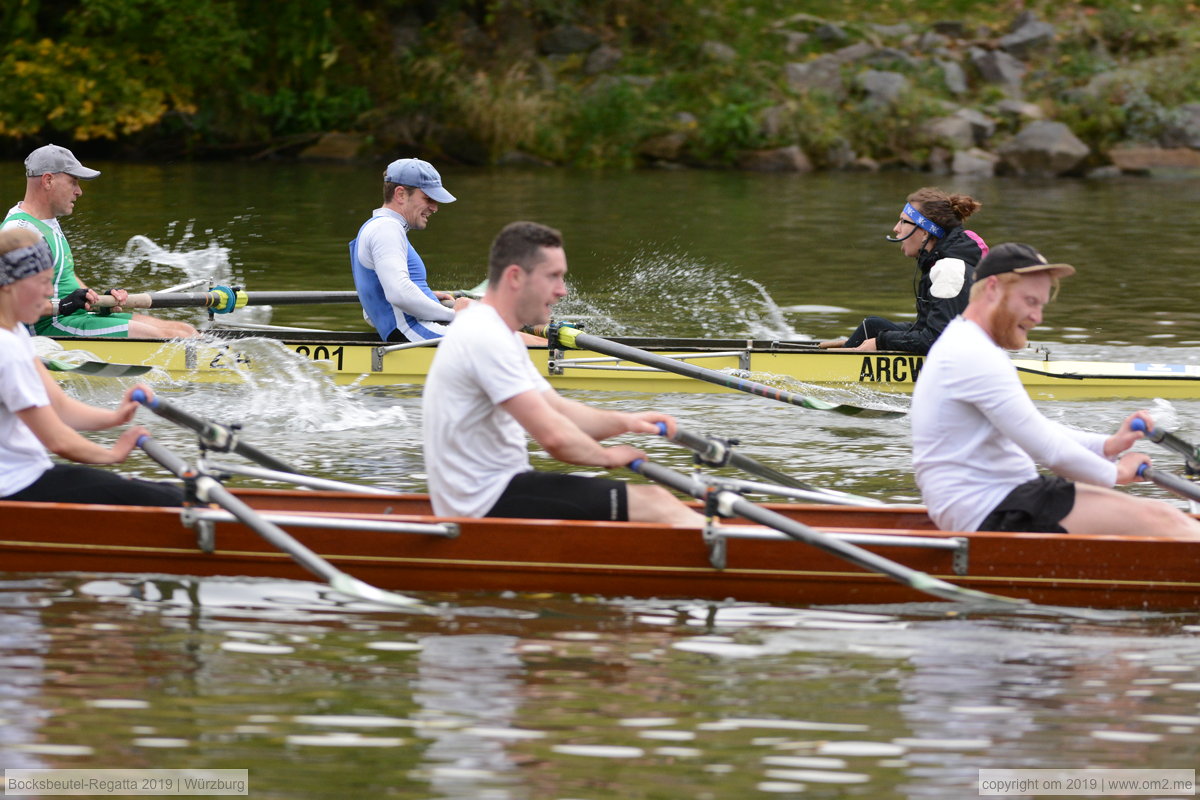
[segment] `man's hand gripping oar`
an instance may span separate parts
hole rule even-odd
[[[1185,460],[1185,469],[1189,475],[1200,475],[1200,448],[1184,440],[1172,433],[1157,429],[1149,430],[1142,418],[1133,419],[1130,426],[1133,430],[1145,432],[1147,439],[1183,456]],[[1138,469],[1138,475],[1145,478],[1191,502],[1194,511],[1200,503],[1200,487],[1185,477],[1156,469],[1147,464],[1142,464]]]

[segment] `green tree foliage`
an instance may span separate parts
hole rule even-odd
[[[293,0],[267,4],[247,0],[84,0],[71,3],[20,0],[4,9],[0,32],[5,44],[0,63],[0,85],[4,86],[4,101],[0,106],[0,136],[64,135],[76,140],[121,137],[175,119],[175,129],[202,141],[251,140],[344,124],[369,107],[369,91],[356,84],[358,62],[345,34],[361,34],[363,10],[326,0]]]
[[[637,165],[649,139],[683,138],[678,158],[694,164],[731,165],[748,149],[798,144],[819,164],[833,148],[903,163],[919,163],[932,146],[923,123],[957,105],[986,108],[999,90],[972,75],[968,95],[951,97],[933,60],[876,25],[904,23],[914,39],[941,23],[956,23],[966,37],[948,45],[969,74],[965,47],[991,47],[1029,4],[1018,0],[984,5],[971,0],[898,0],[881,5],[832,0],[506,0],[8,0],[0,5],[0,141],[108,139],[174,153],[243,152],[280,147],[329,130],[359,131],[386,149],[401,147],[475,163],[496,162],[515,150],[555,163],[592,167]],[[1023,93],[1050,117],[1068,122],[1093,148],[1133,138],[1152,140],[1199,88],[1197,0],[1045,0],[1034,11],[1058,32],[1053,47],[1031,53]],[[787,81],[785,65],[826,56],[851,42],[894,45],[922,58],[897,57],[877,68],[903,72],[913,86],[902,103],[878,109],[852,86],[858,63],[843,67],[847,92],[797,88]],[[621,55],[616,65],[591,70],[586,50],[564,53],[544,45],[559,26],[570,26]],[[1168,65],[1155,71],[1138,68],[1148,62]]]

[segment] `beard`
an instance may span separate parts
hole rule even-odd
[[[1008,302],[1008,292],[1006,292],[1002,302],[993,310],[989,320],[990,332],[995,343],[1001,348],[1007,350],[1019,350],[1025,347],[1027,343],[1027,336],[1024,330],[1018,327],[1019,315],[1011,311]]]

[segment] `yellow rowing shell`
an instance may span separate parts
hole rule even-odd
[[[79,338],[58,340],[66,349],[86,351],[101,361],[152,366],[165,371],[174,380],[225,382],[292,374],[308,369],[328,375],[341,385],[422,385],[437,347],[426,346],[392,350],[369,335],[342,333],[223,331],[193,340],[152,340]],[[614,341],[792,391],[811,385],[894,393],[910,393],[925,358],[905,353],[826,352],[806,343],[735,339],[657,339],[612,337]],[[1046,358],[1012,360],[1032,396],[1044,399],[1200,398],[1200,365],[1141,362],[1074,361]],[[587,351],[565,351],[534,347],[529,352],[538,370],[560,389],[657,393],[672,392],[728,392],[732,389]]]

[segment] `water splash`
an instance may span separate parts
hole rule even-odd
[[[201,405],[194,410],[201,416],[209,416],[215,408],[224,420],[236,420],[245,427],[267,432],[315,432],[328,433],[378,427],[408,427],[408,415],[402,406],[368,401],[355,387],[337,385],[322,363],[297,354],[278,341],[264,338],[236,339],[236,353],[221,361],[229,370],[228,380],[217,389],[211,384],[196,384],[186,379],[162,382],[160,388],[167,391],[178,389],[193,390]],[[198,343],[212,347],[211,353],[232,353],[229,340],[203,334]],[[183,342],[165,342],[163,348],[184,348]]]
[[[619,309],[620,324],[610,315],[600,314],[588,331],[600,335],[679,335],[680,330],[693,331],[698,327],[707,335],[719,337],[747,337],[777,339],[807,339],[788,323],[784,311],[774,300],[765,286],[753,279],[744,277],[726,265],[710,264],[685,254],[643,250],[634,254],[628,263],[613,267],[604,276],[604,284],[582,292],[562,305],[576,312],[595,313],[595,309]],[[570,302],[583,304],[581,310],[570,306]],[[555,313],[565,318],[563,310]]]
[[[212,241],[198,249],[182,249],[194,239],[189,222],[188,227],[178,249],[167,249],[145,235],[135,235],[129,239],[122,254],[115,259],[115,264],[125,275],[144,281],[142,265],[148,263],[150,274],[168,276],[172,282],[179,283],[178,277],[181,273],[189,280],[206,280],[215,283],[225,282],[234,279],[234,272],[229,260],[229,248]]]
[[[831,403],[858,406],[870,409],[906,413],[911,405],[911,396],[878,391],[864,384],[847,383],[838,385],[812,384],[800,380],[792,376],[772,373],[730,369],[720,370],[735,376],[800,395],[812,397]]]

